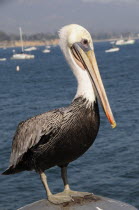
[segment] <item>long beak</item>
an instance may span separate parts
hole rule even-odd
[[[104,87],[99,71],[94,51],[90,49],[88,50],[83,47],[83,48],[80,47],[78,43],[75,43],[72,48],[72,50],[73,54],[78,61],[79,63],[80,61],[85,70],[87,70],[91,80],[96,93],[97,97],[98,98],[109,121],[113,129],[114,128],[116,127],[116,123],[112,113],[108,99],[105,91]]]

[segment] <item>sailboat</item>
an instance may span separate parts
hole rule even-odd
[[[130,38],[130,37],[126,40],[125,41],[121,35],[121,39],[117,40],[115,44],[116,45],[125,45],[134,44],[135,42],[135,40]]]
[[[33,55],[24,53],[23,39],[22,36],[22,30],[20,26],[19,28],[20,35],[21,47],[21,53],[13,54],[14,55],[10,58],[12,59],[34,59],[35,56]]]
[[[126,46],[128,44],[134,44],[135,42],[135,40],[130,38],[129,36],[128,40],[125,41]]]

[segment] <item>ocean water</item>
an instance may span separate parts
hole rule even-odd
[[[116,128],[112,129],[102,110],[100,108],[101,120],[101,124],[99,133],[93,146],[81,157],[77,160],[71,163],[68,168],[68,174],[70,186],[73,190],[93,192],[95,194],[101,195],[126,202],[139,208],[139,44],[137,41],[135,45],[122,46],[119,52],[111,53],[104,53],[110,47],[110,43],[105,42],[103,43],[95,43],[95,51],[100,71],[117,124]],[[42,53],[43,47],[39,47],[37,51],[32,51],[36,58],[33,60],[10,60],[13,48],[5,49],[0,49],[0,57],[6,57],[7,61],[0,61],[0,174],[8,167],[13,135],[19,122],[28,118],[55,108],[62,107],[68,105],[74,97],[76,90],[76,81],[58,46],[56,47],[51,47],[51,52],[47,54]],[[46,197],[44,188],[38,175],[34,172],[28,172],[26,171],[18,174],[7,176],[0,176],[0,210],[13,210]],[[60,175],[60,170],[57,166],[46,171],[50,188],[54,194],[63,190],[63,184]],[[16,72],[16,65],[20,65],[20,71]],[[21,51],[18,47],[15,51]]]

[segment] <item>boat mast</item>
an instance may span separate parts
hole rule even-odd
[[[23,42],[22,31],[21,27],[19,27],[20,36],[21,44],[22,52],[24,52]]]

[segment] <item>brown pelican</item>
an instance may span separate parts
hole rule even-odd
[[[60,46],[78,82],[78,86],[76,94],[72,102],[69,106],[44,113],[20,123],[17,128],[13,141],[9,168],[2,174],[6,175],[13,174],[26,170],[34,170],[39,174],[46,191],[48,198],[48,200],[56,204],[71,200],[72,196],[79,195],[86,195],[86,193],[75,192],[70,190],[67,178],[67,167],[69,163],[84,154],[93,143],[97,135],[99,128],[99,113],[97,99],[99,100],[109,121],[113,128],[117,125],[115,122],[104,88],[98,68],[94,52],[93,43],[89,32],[81,26],[74,24],[63,27],[59,32],[60,42]],[[64,192],[53,195],[50,190],[47,183],[47,179],[44,171],[54,166],[58,166],[61,167],[61,173],[64,184]]]

